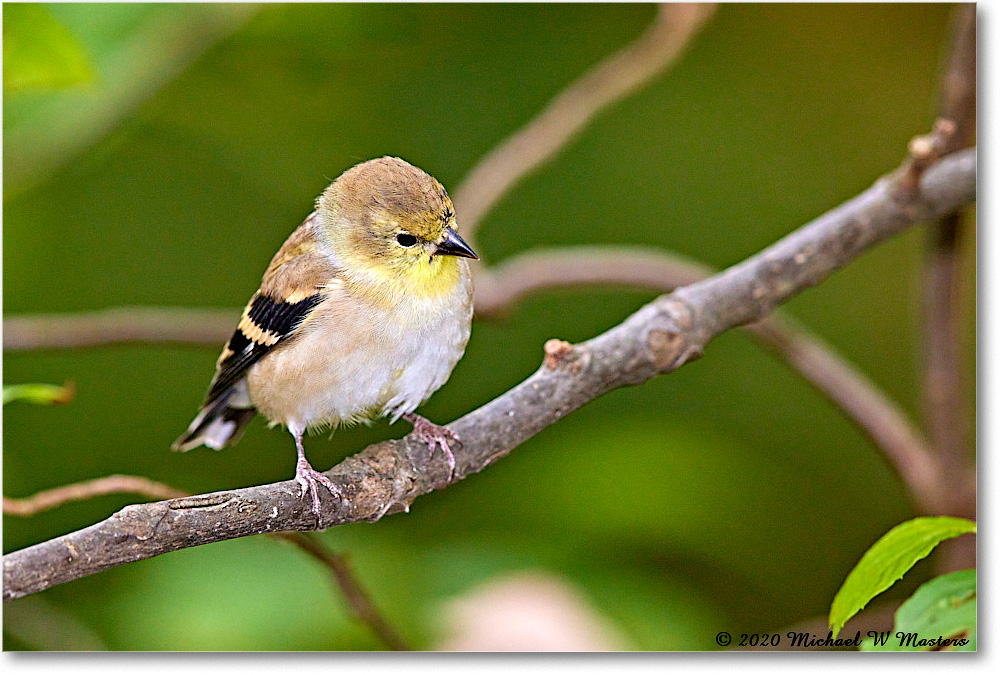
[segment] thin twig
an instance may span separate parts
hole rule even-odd
[[[773,316],[745,328],[748,332],[825,395],[884,452],[908,487],[918,511],[936,513],[942,504],[935,465],[926,442],[902,410],[862,373],[819,339],[776,312]],[[617,284],[666,292],[707,278],[712,272],[709,268],[657,250],[634,247],[581,246],[551,251],[533,252],[516,256],[511,262],[498,266],[493,274],[496,284],[477,290],[477,313],[491,315],[503,313],[524,296],[539,289],[592,284]]]
[[[553,156],[601,110],[637,90],[675,61],[703,24],[715,11],[715,4],[676,3],[660,5],[654,22],[644,34],[620,51],[604,60],[560,92],[541,113],[483,157],[454,192],[456,211],[460,213],[463,237],[473,244],[480,221],[494,204],[518,182]]]
[[[157,307],[122,307],[109,309],[71,314],[42,314],[3,318],[3,351],[18,351],[74,348],[114,344],[154,342],[222,345],[232,332],[242,309],[201,309]]]
[[[976,473],[969,446],[967,382],[963,374],[961,277],[963,242],[967,236],[974,236],[974,221],[967,224],[963,213],[956,209],[929,228],[928,247],[924,266],[923,325],[923,393],[926,424],[943,492],[950,498],[939,513],[976,518]],[[955,7],[952,16],[952,36],[943,70],[940,91],[940,116],[952,124],[953,130],[943,151],[948,153],[974,144],[976,119],[976,4],[963,4]],[[975,544],[960,538],[943,543],[939,550],[936,564],[939,574],[973,567],[977,564]]]
[[[920,179],[925,170],[950,151],[956,131],[955,123],[950,120],[942,118],[935,121],[934,127],[931,133],[913,138],[908,145],[908,155],[903,167],[898,174],[898,197],[903,200],[908,199],[919,189]]]
[[[970,3],[956,6],[952,19],[953,23],[952,43],[947,62],[942,78],[940,107],[941,116],[952,121],[956,127],[954,142],[949,151],[968,147],[974,142],[975,134],[977,93],[976,86],[977,73],[976,54],[976,4]]]
[[[281,532],[274,535],[299,547],[329,569],[334,582],[338,587],[356,616],[371,629],[388,648],[397,651],[408,651],[412,649],[408,644],[378,611],[369,595],[356,578],[347,556],[330,551],[312,533],[300,532]]]
[[[966,427],[968,419],[961,353],[962,334],[960,284],[961,255],[964,232],[962,215],[957,209],[932,226],[924,275],[924,395],[928,432],[933,450],[941,465],[941,479],[959,499],[968,498],[969,493],[963,489],[969,481],[970,469]],[[952,124],[952,131],[941,154],[970,146],[975,134],[976,96],[976,8],[973,3],[956,6],[952,19],[953,37],[941,84],[941,116]],[[974,506],[957,502],[950,506],[952,511],[959,509],[964,516],[975,512]]]
[[[925,439],[900,406],[887,396],[869,378],[818,338],[777,313],[764,320],[746,327],[748,331],[834,403],[844,415],[868,436],[894,467],[905,485],[918,512],[930,514],[939,513],[947,499],[940,484],[937,468]]]
[[[104,477],[75,483],[39,492],[27,498],[11,498],[3,495],[2,506],[3,514],[28,517],[72,501],[79,501],[110,494],[134,494],[146,496],[156,500],[171,499],[187,496],[187,493],[165,484],[144,477],[131,475],[111,475]]]
[[[582,245],[521,253],[493,267],[489,274],[478,277],[475,292],[475,309],[477,318],[492,318],[505,315],[527,296],[542,290],[569,287],[618,285],[626,287],[651,289],[666,292],[702,279],[713,272],[707,266],[684,259],[679,255],[649,247],[629,246]]]
[[[186,492],[146,477],[130,475],[112,475],[80,482],[42,491],[26,498],[15,498],[3,497],[3,515],[31,516],[73,501],[79,501],[111,494],[136,494],[159,500],[179,499],[192,496]],[[406,642],[383,617],[351,568],[346,556],[331,551],[311,533],[295,532],[276,532],[269,536],[290,542],[328,568],[332,578],[346,600],[351,610],[360,621],[368,626],[389,649],[400,651],[411,650]]]
[[[777,306],[819,282],[876,245],[918,223],[936,219],[976,199],[976,151],[972,149],[951,154],[923,172],[920,188],[911,199],[899,200],[898,181],[882,179],[866,191],[797,230],[751,258],[720,273],[656,299],[607,332],[581,344],[558,346],[558,358],[501,396],[449,425],[464,441],[454,449],[455,470],[429,454],[426,442],[412,434],[401,440],[376,444],[325,472],[338,488],[341,500],[322,492],[323,508],[317,519],[293,480],[174,500],[129,506],[96,525],[6,555],[3,560],[5,601],[121,565],[183,548],[267,532],[312,530],[368,520],[405,509],[419,496],[444,487],[494,463],[529,438],[594,399],[619,387],[638,385],[659,374],[671,372],[701,355],[709,341],[724,331],[763,319]]]

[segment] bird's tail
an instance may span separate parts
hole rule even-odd
[[[239,440],[245,428],[257,412],[249,402],[245,389],[245,380],[241,380],[224,392],[204,405],[185,433],[172,444],[172,449],[179,451],[188,451],[202,444],[208,447],[218,450]]]

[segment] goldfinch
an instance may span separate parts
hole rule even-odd
[[[381,416],[407,419],[433,452],[439,446],[453,476],[455,461],[448,443],[459,437],[412,412],[446,381],[463,353],[470,336],[473,307],[469,259],[479,259],[458,234],[453,204],[441,184],[427,173],[398,158],[386,157],[359,164],[342,174],[318,198],[315,211],[291,234],[267,267],[259,290],[249,300],[235,331],[220,355],[205,403],[187,431],[172,446],[182,452],[203,444],[216,450],[236,442],[257,411],[275,425],[284,425],[294,437],[298,455],[295,477],[303,497],[310,492],[313,512],[320,517],[319,483],[339,497],[335,484],[308,463],[301,443],[304,431],[373,420]]]

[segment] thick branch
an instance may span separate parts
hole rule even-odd
[[[748,332],[833,402],[883,451],[906,483],[920,512],[935,513],[941,506],[934,465],[925,441],[901,410],[866,377],[817,338],[777,314],[747,328]],[[476,317],[494,317],[504,314],[529,294],[546,289],[610,284],[668,292],[711,276],[712,269],[656,249],[632,246],[579,246],[520,254],[494,268],[476,287]],[[105,321],[105,312],[64,318],[60,315],[6,319],[14,326],[15,347],[36,348],[43,346],[66,343],[100,333]],[[186,317],[177,309],[165,310],[172,321],[169,335],[156,332],[169,323],[156,316],[156,309],[149,308],[139,312],[130,328],[130,337],[148,329],[142,336],[147,341],[168,340],[181,334],[199,337],[197,323],[209,310],[194,310]],[[221,330],[235,311],[218,310]],[[114,341],[118,336],[114,333],[104,333],[105,340]],[[111,314],[116,325],[121,321],[117,311]],[[212,341],[221,341],[226,333],[219,332]]]
[[[3,497],[3,514],[27,517],[72,501],[78,501],[111,494],[136,494],[155,499],[177,499],[192,496],[176,488],[141,476],[127,475],[112,475],[96,479],[79,482],[40,492],[23,499]],[[410,650],[409,646],[379,612],[371,598],[354,573],[346,556],[331,551],[311,533],[287,531],[272,534],[273,538],[288,541],[312,557],[329,570],[333,581],[340,590],[352,611],[359,620],[369,626],[378,638],[390,649],[398,651]]]
[[[825,395],[869,436],[895,467],[912,494],[916,507],[922,512],[937,513],[945,499],[939,489],[935,463],[920,432],[912,425],[904,412],[864,375],[816,337],[777,313],[746,328],[748,332]],[[519,255],[495,268],[486,287],[477,287],[477,316],[503,313],[529,293],[546,288],[610,283],[668,291],[706,278],[712,273],[707,267],[654,250],[635,247],[578,246],[551,251],[531,252]]]
[[[673,63],[715,8],[709,5],[662,5],[651,29],[626,48],[598,65],[563,91],[535,118],[480,162],[456,193],[467,232],[474,230],[482,216],[522,177],[551,157],[602,108],[630,93]],[[520,255],[496,268],[476,267],[476,316],[500,315],[526,295],[543,288],[589,284],[620,284],[669,291],[707,276],[704,268],[659,252],[638,250],[634,247],[581,247]],[[926,510],[937,501],[931,495],[925,445],[901,412],[862,375],[804,331],[795,330],[776,319],[751,331],[843,410],[886,452],[910,487],[919,508]],[[70,316],[27,316],[5,320],[4,350],[34,349],[140,341],[220,343],[228,337],[232,320],[239,310],[156,310],[151,308],[100,312]],[[914,152],[902,181],[911,192],[918,185],[921,171],[938,158],[930,137],[917,140],[930,147],[925,153]],[[949,101],[966,92],[960,87],[951,87]]]
[[[914,224],[937,218],[976,198],[976,152],[971,149],[946,157],[923,173],[920,190],[901,201],[893,179],[883,179],[857,197],[813,221],[752,258],[717,275],[658,298],[609,331],[575,347],[555,344],[542,368],[518,386],[449,426],[464,439],[455,450],[457,480],[483,469],[544,428],[614,388],[639,384],[659,374],[669,372],[700,355],[709,340],[727,329],[761,319],[777,305],[818,282],[871,247]],[[4,556],[4,599],[11,599],[123,564],[187,547],[268,532],[322,528],[364,520],[376,520],[386,513],[408,508],[416,497],[447,485],[449,469],[443,461],[430,461],[427,445],[412,436],[374,445],[326,472],[345,497],[340,503],[324,493],[322,522],[316,523],[294,480],[162,502],[130,506],[87,528]]]

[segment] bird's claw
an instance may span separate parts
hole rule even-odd
[[[307,493],[311,493],[312,510],[319,523],[321,514],[317,483],[324,485],[338,500],[343,498],[336,484],[322,473],[317,471],[303,458],[297,463],[295,481],[300,485],[301,491],[300,496],[305,497]]]
[[[430,450],[430,458],[433,458],[435,449],[440,448],[446,459],[449,469],[449,483],[454,479],[456,464],[455,458],[451,450],[449,442],[462,443],[458,434],[444,426],[437,425],[424,418],[414,414],[408,414],[403,417],[414,425],[414,432],[418,438],[427,444]]]

